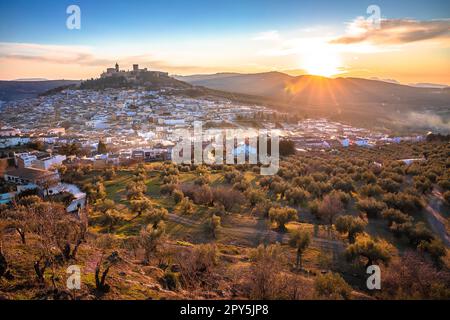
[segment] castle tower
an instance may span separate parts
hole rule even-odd
[[[115,66],[116,72],[119,72],[119,66],[117,62],[116,62]]]

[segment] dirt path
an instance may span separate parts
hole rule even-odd
[[[289,239],[289,235],[284,233],[277,232],[268,228],[264,219],[258,219],[254,226],[223,226],[222,228],[225,232],[234,236],[238,236],[252,239],[255,244],[264,243],[273,243],[278,242],[284,244],[288,243]],[[344,246],[341,241],[316,237],[312,236],[312,245],[321,249],[334,250],[332,251],[341,252],[344,250]],[[189,226],[198,226],[202,223],[173,213],[169,213],[168,217],[170,221]]]
[[[439,236],[446,246],[450,247],[450,237],[446,229],[446,220],[444,216],[440,213],[442,206],[442,194],[435,188],[432,193],[429,197],[428,205],[425,209],[426,213],[426,218],[432,230]]]

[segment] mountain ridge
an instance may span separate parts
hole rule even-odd
[[[447,87],[443,88],[414,87],[408,85],[378,80],[353,77],[344,77],[330,78],[312,75],[293,76],[279,72],[264,72],[266,73],[244,74],[234,73],[225,75],[221,73],[209,75],[177,76],[175,78],[197,86],[202,86],[213,89],[280,99],[285,102],[294,102],[306,105],[339,105],[343,103],[390,103],[420,105],[449,105],[450,99],[450,92]]]

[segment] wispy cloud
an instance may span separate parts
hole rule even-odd
[[[392,45],[409,43],[433,39],[450,40],[450,19],[432,20],[424,21],[405,19],[385,19],[381,20],[380,28],[373,28],[372,23],[361,17],[359,17],[348,24],[347,34],[336,38],[329,42],[333,44],[354,44],[363,42],[367,42],[378,45]]]
[[[182,73],[194,71],[211,71],[218,68],[208,68],[191,65],[178,65],[156,58],[150,53],[146,53],[134,55],[108,57],[103,54],[97,54],[91,47],[81,46],[49,45],[26,43],[14,43],[0,42],[0,63],[29,62],[55,64],[89,67],[105,68],[113,65],[118,61],[124,68],[131,67],[133,63],[138,63],[156,70],[164,70],[170,72],[180,72]]]
[[[44,62],[62,64],[74,64],[86,66],[99,66],[111,64],[112,60],[98,57],[94,55],[89,47],[79,46],[47,45],[28,43],[8,43],[2,42],[0,45],[0,60],[18,60]]]

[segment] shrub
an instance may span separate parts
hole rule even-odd
[[[362,178],[365,182],[370,184],[378,182],[377,181],[377,179],[375,175],[371,172],[366,171],[366,172],[363,173]]]
[[[390,227],[395,221],[395,223],[400,224],[413,221],[412,217],[404,213],[399,210],[391,208],[390,208],[383,210],[382,213],[381,213],[384,219],[388,220]]]
[[[443,195],[443,197],[447,204],[450,205],[450,191],[446,191]]]
[[[348,233],[348,238],[350,243],[353,243],[356,237],[356,235],[363,232],[365,227],[366,227],[367,223],[366,221],[358,217],[354,217],[349,215],[344,215],[346,216],[339,216],[336,220],[336,230],[341,233]]]
[[[176,204],[178,204],[183,199],[184,195],[184,193],[179,189],[175,189],[172,193],[173,198]]]
[[[180,280],[182,284],[188,288],[195,288],[199,286],[204,287],[210,287],[210,289],[217,287],[216,281],[213,272],[214,268],[217,264],[217,246],[210,244],[204,244],[193,247],[192,250],[179,252],[176,257],[180,270]]]
[[[326,195],[320,203],[318,207],[318,216],[330,226],[334,223],[333,222],[334,217],[340,214],[344,211],[344,208],[342,203],[338,195],[334,194],[334,195],[330,194]]]
[[[303,203],[307,200],[309,196],[308,192],[303,189],[299,187],[293,187],[295,188],[288,189],[286,192],[286,198],[290,203],[294,205],[298,205]]]
[[[354,187],[353,182],[349,179],[347,178],[343,179],[336,177],[334,177],[331,181],[331,183],[334,189],[339,190],[346,192],[351,192],[355,190]]]
[[[235,183],[232,188],[242,192],[246,191],[250,186],[250,183],[243,179],[243,180],[240,181]]]
[[[370,184],[368,185],[364,185],[359,191],[360,194],[365,196],[368,197],[375,197],[379,196],[384,192],[378,184]]]
[[[339,198],[344,205],[346,206],[350,203],[351,199],[352,198],[350,194],[342,191],[333,190],[330,194],[331,196],[335,196]]]
[[[270,203],[270,202],[266,200],[264,201],[258,202],[254,208],[252,210],[252,215],[265,217],[266,218],[268,217],[270,208],[271,208]]]
[[[194,183],[197,185],[201,186],[205,185],[209,183],[209,179],[208,176],[204,175],[202,175],[195,179]]]
[[[278,275],[281,268],[282,256],[281,246],[278,244],[266,246],[260,245],[251,253],[251,259],[253,263],[250,272],[248,281],[250,294],[251,299],[265,300],[266,299],[274,299],[279,295]]]
[[[412,251],[408,251],[397,261],[393,261],[388,268],[383,271],[383,288],[380,293],[382,299],[412,299],[439,299],[446,300],[450,299],[450,291],[447,284],[450,283],[450,274],[437,270],[424,256]]]
[[[208,231],[210,231],[214,239],[216,239],[217,235],[217,231],[218,231],[221,225],[221,220],[220,216],[216,216],[214,213],[206,222],[206,227]]]
[[[195,189],[193,201],[197,204],[206,205],[210,205],[213,201],[213,193],[211,189],[208,185],[204,185]]]
[[[193,214],[195,209],[194,208],[193,202],[188,198],[190,197],[185,197],[181,200],[183,201],[180,201],[179,206],[181,213],[184,214],[188,215]]]
[[[174,184],[163,184],[160,189],[160,193],[164,195],[168,195],[172,194],[172,192],[176,189],[176,185]]]
[[[405,230],[408,238],[411,244],[417,246],[418,246],[420,242],[425,241],[429,242],[433,240],[434,239],[434,235],[433,234],[428,228],[425,223],[421,222],[418,222],[411,227]]]
[[[432,241],[422,241],[419,243],[417,248],[429,254],[430,256],[437,265],[440,265],[441,261],[439,260],[446,255],[446,248],[444,244],[441,240],[435,239],[430,240]]]
[[[353,261],[362,258],[366,259],[365,267],[382,262],[386,264],[390,261],[390,254],[388,248],[387,243],[380,241],[376,241],[368,236],[359,235],[354,243],[349,245],[346,249],[345,254],[348,261]]]
[[[340,275],[336,273],[328,273],[324,275],[321,275],[316,278],[314,283],[317,296],[321,299],[326,299],[339,300],[343,299],[345,300],[349,299],[352,289]]]
[[[264,193],[262,191],[254,189],[251,189],[247,191],[246,196],[249,202],[252,207],[256,206],[257,204],[264,201],[266,197]]]
[[[213,189],[213,199],[214,203],[218,203],[223,205],[226,211],[228,211],[228,212],[232,210],[235,205],[239,206],[245,202],[245,199],[242,193],[238,191],[231,188],[222,187],[218,187],[218,188]]]
[[[369,198],[365,199],[361,199],[358,201],[356,206],[358,210],[364,213],[369,217],[377,217],[381,215],[381,213],[386,207],[385,203],[376,200],[372,198]]]
[[[380,179],[378,183],[382,189],[386,191],[391,193],[395,193],[399,191],[401,187],[401,185],[393,180],[389,178],[387,179]]]
[[[178,290],[180,286],[179,275],[176,273],[172,272],[169,270],[167,270],[164,274],[163,278],[162,279],[164,286],[167,290],[176,291]]]
[[[400,210],[404,212],[411,213],[421,210],[424,206],[423,200],[419,197],[405,192],[400,192],[402,193],[394,194],[390,193],[383,196],[383,200],[389,207],[394,208]]]
[[[301,260],[303,254],[306,249],[310,244],[311,240],[311,237],[309,233],[304,231],[298,230],[296,230],[291,236],[289,241],[289,245],[294,248],[296,249],[296,268],[298,269],[302,262]]]
[[[271,208],[269,211],[269,219],[277,224],[279,230],[283,231],[287,228],[285,228],[285,224],[290,221],[298,219],[297,218],[297,212],[295,209],[286,207],[283,207],[279,208]]]

